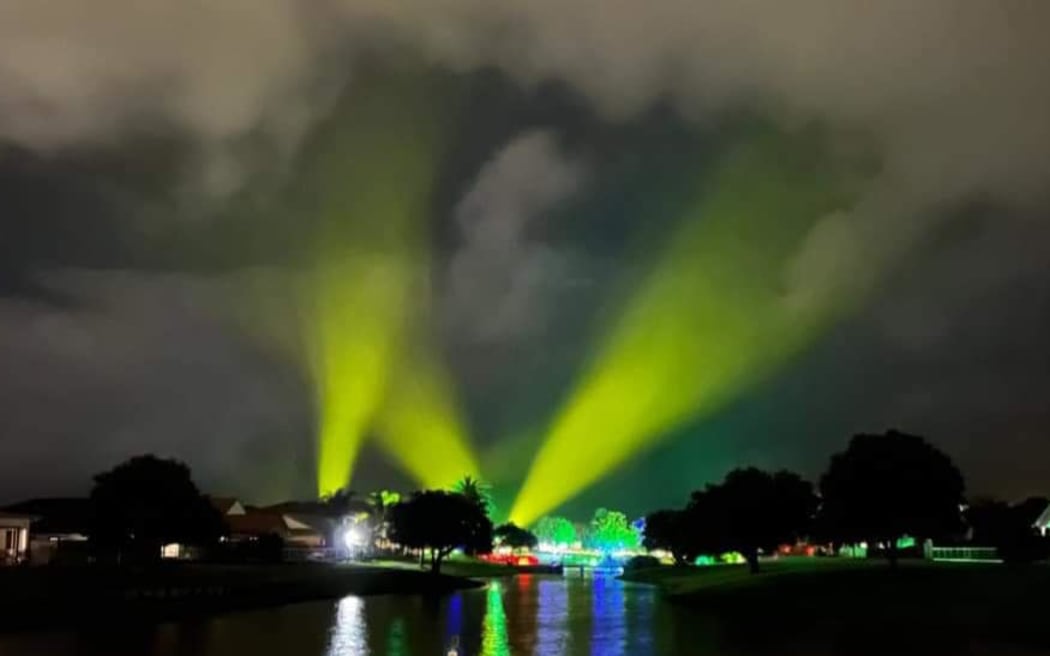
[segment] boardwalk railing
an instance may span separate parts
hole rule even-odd
[[[965,546],[933,546],[928,548],[928,557],[934,561],[945,562],[1002,562],[995,547]]]

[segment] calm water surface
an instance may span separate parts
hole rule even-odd
[[[0,654],[120,656],[357,656],[446,655],[453,644],[461,655],[623,656],[643,654],[694,655],[706,653],[702,631],[690,616],[660,600],[654,588],[621,582],[611,577],[582,578],[578,577],[520,576],[491,582],[487,587],[436,599],[388,596],[306,603],[172,623],[129,626],[115,618],[112,626],[83,631],[0,636]]]

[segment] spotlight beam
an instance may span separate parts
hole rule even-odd
[[[557,415],[533,461],[510,515],[518,525],[529,525],[658,441],[659,437],[682,423],[715,411],[808,344],[840,309],[827,304],[799,304],[786,294],[785,270],[810,226],[845,200],[839,183],[813,154],[814,146],[765,133],[727,158],[698,202],[681,221],[681,227],[661,261],[631,299],[619,321],[607,335],[577,387]]]
[[[418,280],[420,263],[426,261],[426,220],[437,168],[441,123],[436,90],[412,77],[350,98],[350,111],[339,115],[324,134],[307,177],[317,185],[309,202],[320,208],[318,220],[317,261],[311,282],[312,311],[306,322],[317,397],[319,421],[317,464],[318,493],[326,494],[345,486],[350,480],[358,450],[386,394],[393,364],[403,347],[412,291]]]

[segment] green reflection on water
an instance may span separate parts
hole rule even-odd
[[[511,654],[508,641],[507,620],[503,604],[500,583],[494,582],[488,586],[486,602],[486,611],[483,622],[482,647],[482,655],[487,656],[507,656]]]
[[[388,656],[403,656],[409,653],[405,643],[405,628],[403,618],[396,618],[391,621],[386,640],[386,652]]]

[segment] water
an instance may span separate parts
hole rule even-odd
[[[453,644],[461,655],[623,656],[643,654],[692,655],[704,652],[694,619],[660,600],[655,589],[602,576],[584,577],[526,576],[491,581],[487,587],[436,599],[397,596],[355,597],[228,614],[171,623],[128,625],[115,618],[112,625],[85,630],[0,636],[0,654],[114,656],[378,656],[425,655],[446,656]]]

